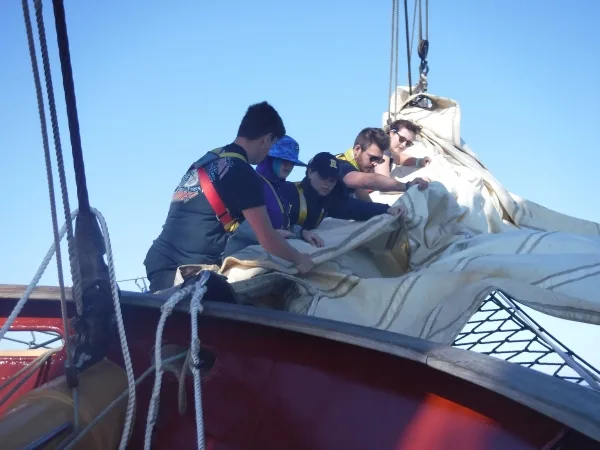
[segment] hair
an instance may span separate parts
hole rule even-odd
[[[399,131],[404,128],[410,131],[416,135],[420,133],[422,127],[408,120],[402,119],[394,121],[390,124],[388,128],[388,132],[393,129]]]
[[[359,146],[363,151],[370,147],[370,146],[374,144],[379,147],[382,152],[384,152],[390,148],[390,139],[383,129],[379,128],[365,128],[360,132],[356,138],[354,143],[354,147]]]
[[[271,133],[276,140],[282,137],[286,134],[286,129],[280,116],[276,109],[264,100],[263,102],[251,105],[247,110],[242,120],[238,130],[237,137],[242,137],[250,140],[254,140]]]

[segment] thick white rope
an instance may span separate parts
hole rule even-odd
[[[144,450],[150,450],[152,434],[156,423],[160,401],[160,392],[163,372],[162,353],[162,338],[165,324],[167,319],[171,314],[175,306],[179,303],[191,293],[195,286],[190,285],[174,293],[161,307],[161,316],[158,322],[154,349],[155,353],[154,362],[155,360],[155,379],[147,417],[144,444]]]
[[[206,279],[208,278],[208,272],[204,272],[200,281],[198,281],[190,303],[191,325],[191,355],[192,363],[190,364],[194,381],[194,397],[197,441],[197,446],[198,450],[204,450],[205,448],[203,413],[201,394],[200,351],[200,341],[198,333],[198,315],[203,312],[202,299],[207,289],[205,286]]]
[[[200,310],[199,306],[202,298],[207,289],[204,284],[208,278],[208,273],[205,272],[205,275],[193,285],[187,286],[174,293],[161,307],[161,316],[158,322],[155,343],[155,378],[147,419],[144,443],[144,450],[150,450],[151,448],[153,431],[157,421],[160,402],[160,394],[162,383],[162,377],[164,372],[162,358],[162,341],[164,329],[167,318],[171,315],[174,308],[184,299],[193,292],[192,302],[189,306],[195,305],[196,317]],[[200,394],[200,388],[196,388],[196,377],[194,377],[195,393],[195,403]],[[192,336],[197,335],[197,320],[194,328],[192,331]],[[199,358],[192,359],[199,370]],[[197,409],[196,413],[197,429],[198,431],[198,404],[196,404]],[[199,449],[204,448],[204,440],[202,431],[202,445]],[[203,425],[201,410],[200,411],[200,425]],[[186,370],[185,363],[182,370]],[[198,438],[198,445],[200,445],[200,438]],[[195,345],[192,337],[192,346]],[[196,345],[199,347],[199,341]]]
[[[128,381],[128,402],[125,423],[121,440],[119,450],[125,450],[129,438],[134,416],[136,400],[135,377],[133,370],[131,358],[128,346],[126,333],[122,316],[118,287],[116,280],[116,274],[109,233],[105,219],[99,211],[92,207],[91,212],[95,215],[99,222],[104,239],[106,251],[109,276],[119,337]]]

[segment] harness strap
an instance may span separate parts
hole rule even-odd
[[[307,204],[306,199],[304,195],[303,188],[300,183],[295,183],[299,196],[299,212],[297,222],[298,225],[303,226],[307,216]]]
[[[221,199],[203,166],[202,166],[197,169],[200,186],[208,202],[215,213],[217,218],[224,228],[226,232],[232,232],[236,230],[239,225],[239,221],[233,218]],[[210,151],[218,155],[219,160],[221,158],[230,157],[239,159],[245,162],[248,162],[241,154],[233,152],[222,152],[220,148]]]
[[[295,185],[297,189],[299,196],[299,211],[297,223],[298,225],[303,226],[306,220],[307,216],[307,205],[306,198],[304,194],[303,188],[300,182],[296,182]],[[322,222],[325,212],[322,208],[319,217],[317,221],[317,226]]]

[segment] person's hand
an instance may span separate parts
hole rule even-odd
[[[302,230],[301,234],[303,239],[310,244],[317,247],[323,247],[324,243],[323,239],[316,234],[308,230]]]
[[[305,274],[309,272],[313,269],[314,265],[314,263],[310,256],[310,255],[304,253],[300,253],[300,258],[296,263],[296,268],[300,274]]]
[[[288,239],[294,236],[294,233],[290,231],[282,229],[277,229],[276,232],[278,232],[284,239]]]
[[[424,167],[431,163],[431,158],[427,156],[423,157],[425,158],[421,158],[420,165],[420,167]]]
[[[396,207],[392,207],[388,208],[387,213],[388,214],[395,216],[399,216],[401,217],[405,215],[405,213],[404,209],[400,206],[394,206]]]
[[[420,178],[415,178],[407,184],[407,186],[406,190],[412,186],[414,185],[418,185],[419,190],[423,190],[427,188],[429,185],[429,181],[428,179]]]

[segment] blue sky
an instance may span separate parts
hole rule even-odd
[[[189,164],[206,151],[231,141],[247,105],[267,99],[280,111],[290,135],[299,141],[304,160],[321,151],[340,152],[348,147],[361,127],[379,126],[387,103],[391,2],[308,0],[302,2],[242,1],[223,2],[175,1],[118,1],[88,2],[69,0],[66,7],[86,169],[91,200],[108,222],[120,280],[142,275],[144,253],[161,228],[174,187]],[[600,160],[593,134],[598,126],[600,60],[597,50],[600,40],[593,21],[600,14],[600,3],[593,0],[579,0],[571,7],[559,0],[465,0],[450,2],[430,1],[430,92],[457,100],[463,108],[462,136],[495,176],[510,191],[563,213],[600,222],[598,165]],[[47,189],[36,102],[20,2],[3,0],[0,5],[0,152],[0,205],[4,219],[0,227],[2,283],[28,283],[52,241]],[[76,197],[50,3],[46,1],[46,22],[73,208]],[[561,338],[600,365],[589,339],[600,341],[599,327],[569,324],[549,318],[544,323]],[[51,266],[41,283],[56,284],[56,269]],[[400,81],[406,81],[405,53],[401,52]]]

